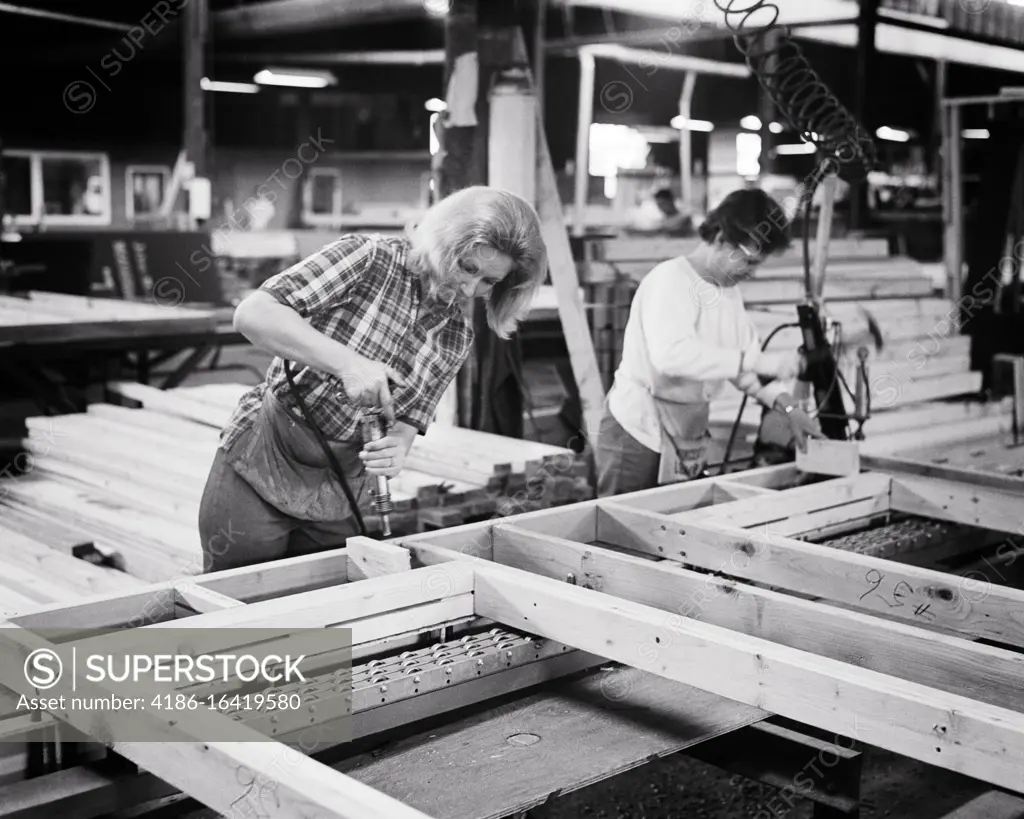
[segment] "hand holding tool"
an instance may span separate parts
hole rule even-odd
[[[384,537],[391,537],[390,515],[394,510],[394,505],[391,498],[389,482],[389,478],[384,475],[375,476],[376,491],[371,490],[372,503],[375,511],[380,517],[382,525],[382,533]],[[360,422],[364,443],[380,440],[387,436],[387,423],[382,409],[378,407],[363,409]]]

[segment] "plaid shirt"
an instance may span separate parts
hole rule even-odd
[[[467,357],[473,338],[472,324],[458,305],[449,306],[423,302],[420,279],[406,266],[408,247],[405,239],[366,235],[346,235],[290,268],[271,277],[260,287],[307,319],[316,330],[370,359],[389,365],[401,375],[406,385],[393,387],[392,392],[396,421],[404,422],[425,433],[443,393]],[[359,408],[345,400],[341,380],[293,363],[292,370],[295,383],[313,418],[329,441],[348,441],[359,437]],[[297,417],[303,417],[286,380],[282,359],[275,356],[262,383],[243,395],[220,439],[227,451],[253,423],[265,392],[268,388]]]

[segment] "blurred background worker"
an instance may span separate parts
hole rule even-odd
[[[692,216],[679,210],[671,190],[667,188],[660,188],[635,211],[633,223],[628,228],[629,233],[637,234],[656,235],[677,238],[689,238],[697,235]]]
[[[783,384],[799,375],[802,363],[799,354],[762,352],[757,333],[747,313],[737,284],[750,276],[764,259],[789,247],[789,232],[780,206],[760,189],[748,189],[731,192],[699,227],[700,243],[691,253],[659,264],[643,279],[633,299],[624,337],[622,359],[607,399],[595,449],[600,497],[639,491],[673,480],[701,477],[706,465],[709,406],[727,380],[764,405],[785,412],[799,447],[809,435],[822,436],[816,422],[800,409]],[[665,471],[669,462],[673,476]]]

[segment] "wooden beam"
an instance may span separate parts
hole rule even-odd
[[[974,699],[1024,712],[1024,690],[1019,683],[1024,673],[1024,655],[954,637],[729,580],[689,571],[668,561],[656,562],[538,533],[502,523],[495,528],[495,562],[560,581],[573,574],[579,585],[672,613],[664,625],[670,632],[686,618],[697,620]]]
[[[894,477],[909,475],[964,483],[974,486],[1014,492],[1024,492],[1024,479],[1009,476],[964,469],[952,466],[936,464],[910,457],[875,455],[861,455],[862,468]]]
[[[283,764],[281,746],[257,731],[216,712],[165,711],[156,709],[104,713],[101,717],[93,711],[69,708],[59,714],[62,720],[90,736],[106,736],[112,750],[221,813],[259,816],[266,815],[288,819],[315,816],[330,819],[425,819],[429,817],[298,752]],[[46,640],[7,621],[0,621],[0,643],[7,658],[15,657],[17,661],[0,663],[0,683],[29,698],[39,694],[24,676],[24,662],[33,650],[52,648]],[[126,696],[125,688],[98,684],[79,674],[74,692],[69,674],[47,691],[49,697],[89,697]],[[120,741],[118,736],[143,734],[164,738],[160,741]]]
[[[367,537],[353,537],[347,539],[345,547],[349,555],[349,582],[411,570],[411,559],[408,551],[398,546],[377,541]]]
[[[894,476],[892,480],[892,509],[1017,534],[1024,534],[1024,492],[1008,492],[981,486],[922,477]]]
[[[965,587],[962,577],[795,540],[779,535],[723,526],[703,520],[695,523],[603,502],[599,508],[598,541],[732,576],[827,599],[861,609],[1024,647],[1024,592],[1000,587],[981,590]]]
[[[701,517],[704,521],[710,519],[741,528],[759,526],[784,521],[791,516],[840,507],[861,501],[874,500],[889,494],[891,479],[885,475],[866,473],[787,490],[783,493],[748,498],[712,506],[702,511]],[[629,498],[614,500],[618,505],[629,506]],[[674,519],[681,520],[687,519],[687,512],[672,515]]]
[[[187,583],[177,583],[174,587],[176,604],[199,614],[245,606],[243,602],[196,584],[192,584]]]
[[[1004,709],[704,623],[684,619],[669,632],[663,611],[624,600],[609,601],[606,595],[499,566],[475,564],[477,614],[617,661],[934,765],[938,765],[1013,790],[1021,790],[1020,770],[1024,762],[1024,714]]]
[[[538,122],[537,168],[537,207],[548,256],[551,280],[556,292],[559,315],[582,407],[585,431],[590,441],[595,441],[600,422],[604,397],[602,380],[586,316],[575,264],[565,224],[565,218],[554,169],[542,122]],[[588,175],[588,168],[577,168],[577,175]]]

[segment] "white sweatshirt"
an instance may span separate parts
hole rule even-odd
[[[634,297],[624,335],[622,358],[608,397],[609,410],[618,423],[639,442],[657,453],[661,448],[661,434],[653,396],[682,403],[712,402],[727,381],[769,407],[787,387],[778,380],[764,387],[755,373],[739,373],[742,351],[760,352],[760,340],[747,312],[738,287],[720,288],[702,279],[683,256],[659,264],[641,282]]]

